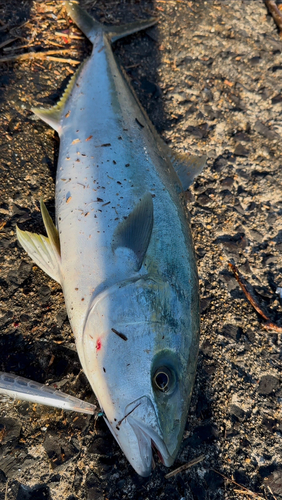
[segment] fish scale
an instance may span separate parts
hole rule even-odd
[[[56,184],[56,228],[41,200],[41,209],[47,237],[17,229],[19,241],[36,263],[62,285],[68,314],[82,366],[103,411],[106,423],[134,469],[142,476],[150,475],[152,463],[152,445],[156,448],[163,463],[168,467],[172,464],[179,449],[186,421],[194,381],[199,341],[199,307],[198,278],[189,219],[182,194],[205,165],[205,157],[174,155],[161,140],[137,100],[124,74],[120,71],[111,49],[111,41],[154,24],[155,19],[118,27],[105,27],[98,23],[76,3],[64,2],[68,13],[93,44],[93,52],[71,80],[60,102],[51,109],[34,109],[34,113],[60,133],[60,147]]]

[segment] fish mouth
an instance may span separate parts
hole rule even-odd
[[[165,466],[169,467],[173,461],[169,454],[166,446],[163,440],[158,433],[155,432],[152,428],[145,425],[139,421],[135,421],[134,417],[129,416],[128,421],[134,432],[137,438],[140,454],[143,459],[144,464],[146,463],[148,471],[148,475],[150,474],[152,466],[153,450],[157,450],[156,451],[160,460]]]
[[[125,410],[125,417],[114,428],[106,418],[105,420],[112,433],[117,441],[128,460],[137,473],[145,478],[150,475],[152,469],[153,457],[153,449],[156,450],[160,460],[165,466],[169,467],[173,463],[174,459],[169,453],[162,434],[158,421],[154,407],[151,401],[148,397],[143,397],[127,406]]]

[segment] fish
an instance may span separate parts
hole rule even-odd
[[[33,113],[58,132],[60,140],[55,196],[56,225],[41,198],[40,206],[47,237],[17,228],[18,241],[37,265],[62,286],[68,316],[81,365],[96,396],[106,423],[121,449],[136,472],[143,477],[150,476],[154,449],[166,468],[173,464],[179,451],[187,418],[196,371],[200,328],[198,276],[189,216],[184,193],[204,167],[207,158],[174,153],[159,136],[139,102],[123,70],[119,67],[112,50],[112,43],[123,37],[154,25],[155,19],[144,20],[121,26],[103,26],[75,2],[64,1],[68,14],[93,45],[92,53],[81,65],[70,81],[60,101],[50,109],[32,108]]]

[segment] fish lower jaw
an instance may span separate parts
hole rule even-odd
[[[128,417],[129,422],[137,438],[139,451],[141,460],[143,464],[143,472],[141,473],[137,471],[140,475],[145,477],[150,475],[152,467],[153,461],[153,450],[156,452],[162,464],[168,467],[172,465],[173,461],[174,461],[168,452],[167,448],[164,442],[160,436],[152,429],[143,424],[139,421],[138,423],[134,418]],[[135,466],[131,463],[136,470]]]

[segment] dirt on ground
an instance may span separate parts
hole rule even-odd
[[[0,500],[117,500],[121,499],[218,500],[282,499],[282,389],[281,382],[282,348],[280,331],[265,330],[265,322],[254,310],[236,281],[227,262],[233,261],[251,285],[258,303],[265,308],[271,321],[282,328],[282,302],[276,288],[282,287],[282,171],[281,167],[282,101],[282,39],[262,0],[217,0],[197,1],[175,0],[85,0],[80,3],[102,23],[119,24],[158,15],[158,26],[115,43],[114,52],[129,77],[138,97],[161,136],[175,151],[208,155],[207,166],[187,194],[198,265],[201,297],[201,338],[198,368],[191,406],[180,452],[173,467],[168,471],[155,456],[155,468],[149,478],[141,478],[133,471],[100,416],[79,415],[24,402],[1,400],[0,405]],[[41,121],[35,119],[30,110],[33,105],[49,106],[57,102],[78,64],[90,53],[91,45],[68,18],[59,1],[26,1],[6,0],[0,3],[0,96],[1,116],[0,278],[1,298],[0,370],[14,373],[44,383],[55,383],[64,391],[95,403],[95,398],[80,366],[60,286],[34,265],[16,240],[15,227],[44,233],[39,207],[41,195],[54,219],[54,183],[59,146],[58,135]],[[181,473],[174,470],[185,464],[192,465]],[[35,57],[22,58],[18,55],[36,52]],[[165,478],[169,471],[175,471],[171,478]]]

